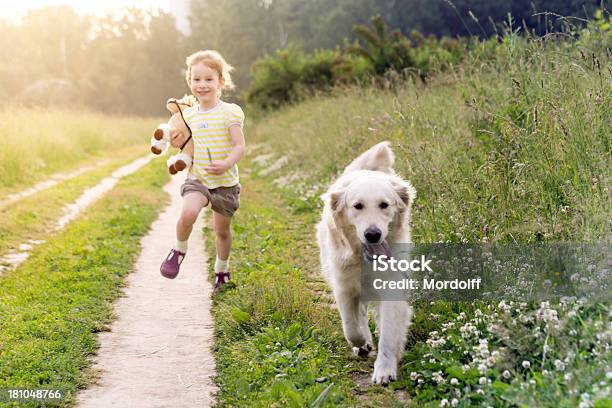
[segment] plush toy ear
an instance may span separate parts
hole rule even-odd
[[[178,111],[177,101],[176,98],[169,98],[166,103],[166,107],[172,114],[176,114]]]

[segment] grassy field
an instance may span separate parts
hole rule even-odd
[[[427,86],[411,82],[392,83],[389,89],[343,89],[336,96],[316,98],[270,114],[248,129],[247,138],[256,148],[249,158],[255,165],[245,185],[244,203],[235,223],[234,271],[237,285],[217,298],[215,313],[219,339],[217,346],[221,406],[235,406],[245,394],[249,405],[264,406],[284,397],[279,406],[326,405],[349,406],[375,404],[376,398],[384,398],[385,404],[401,404],[407,393],[413,406],[612,406],[610,304],[572,298],[563,302],[418,303],[398,381],[391,385],[392,393],[373,386],[360,395],[356,372],[371,370],[371,363],[350,360],[348,347],[342,337],[336,311],[329,311],[327,297],[309,283],[317,273],[317,252],[313,245],[314,224],[322,205],[318,196],[351,159],[378,141],[390,140],[395,148],[397,171],[414,184],[418,193],[413,212],[413,239],[417,242],[508,242],[611,241],[612,202],[610,198],[612,123],[610,60],[605,48],[576,43],[542,43],[509,36],[502,43],[473,55],[466,64],[433,79]],[[328,395],[323,391],[333,382]]]
[[[30,258],[17,269],[8,273],[0,279],[0,387],[46,388],[59,388],[68,392],[61,405],[72,405],[77,388],[88,384],[90,375],[85,369],[90,365],[89,356],[96,351],[96,333],[106,329],[112,318],[112,302],[120,294],[123,278],[130,272],[139,252],[139,242],[156,216],[160,207],[166,203],[168,197],[161,188],[168,177],[159,162],[153,162],[134,174],[122,179],[114,189],[90,208],[88,212],[45,243],[35,248]],[[35,402],[18,406],[38,406]]]
[[[168,119],[160,118],[116,117],[85,111],[81,112],[74,110],[46,110],[40,109],[10,108],[0,111],[0,132],[3,136],[3,142],[0,146],[0,198],[10,193],[22,190],[30,186],[54,173],[68,171],[83,165],[89,165],[98,160],[109,157],[127,147],[140,146],[144,148],[156,125]]]
[[[119,167],[132,161],[136,158],[144,155],[143,150],[144,145],[129,147],[115,151],[113,159],[108,159],[107,163],[69,180],[62,181],[55,186],[19,200],[0,206],[0,256],[4,255],[9,251],[30,240],[43,240],[56,225],[58,220],[62,215],[62,210],[66,205],[75,201],[82,193],[86,189],[95,185]],[[42,207],[41,203],[46,203]]]

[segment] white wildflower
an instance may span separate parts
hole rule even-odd
[[[439,406],[441,407],[445,407],[449,406],[449,402],[448,399],[442,399],[440,402]]]
[[[503,378],[508,379],[511,377],[511,373],[507,370],[505,370],[502,374]]]
[[[503,300],[498,304],[498,308],[505,312],[507,312],[511,311],[511,306],[508,304]]]
[[[483,385],[487,384],[487,378],[485,377],[480,377],[479,380],[479,384],[482,385]]]
[[[445,379],[443,378],[441,370],[437,372],[435,372],[432,374],[432,378],[437,384],[441,384],[445,383]]]
[[[454,398],[451,401],[451,405],[452,407],[456,407],[459,403],[458,399]]]
[[[560,360],[558,359],[554,361],[554,364],[557,371],[564,371],[565,369],[565,364]]]
[[[530,366],[530,362],[526,360],[525,359],[522,363],[522,366],[525,368],[529,368]]]
[[[457,378],[453,378],[450,380],[450,384],[453,385],[458,385],[459,382]]]
[[[410,378],[412,381],[416,381],[419,377],[419,374],[416,372],[411,372],[410,374]]]

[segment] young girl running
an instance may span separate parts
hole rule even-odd
[[[164,277],[172,279],[178,275],[180,266],[187,252],[188,240],[194,224],[202,208],[210,203],[213,213],[213,222],[216,239],[215,292],[225,283],[230,280],[229,259],[232,238],[230,226],[232,216],[239,206],[240,183],[237,163],[245,152],[245,142],[243,132],[244,113],[238,105],[224,102],[220,98],[222,89],[232,89],[233,85],[230,74],[233,69],[217,51],[206,50],[194,53],[187,58],[186,82],[199,103],[183,112],[184,118],[192,133],[194,144],[194,155],[193,164],[181,189],[183,204],[181,214],[176,227],[176,243],[162,264],[160,270]],[[170,134],[172,146],[179,147],[187,140],[187,136],[175,131]]]

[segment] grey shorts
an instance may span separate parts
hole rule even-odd
[[[186,179],[184,183],[181,187],[181,196],[196,192],[203,194],[211,204],[212,210],[225,216],[232,217],[235,212],[240,206],[240,202],[239,197],[241,188],[240,184],[229,187],[221,187],[210,189],[197,179]]]

